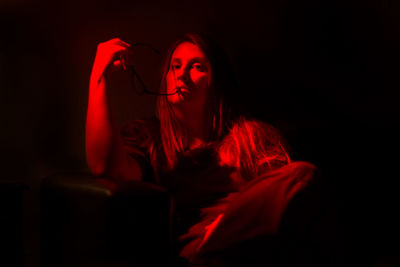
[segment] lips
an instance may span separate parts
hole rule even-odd
[[[189,92],[189,89],[186,87],[182,87],[184,86],[180,87],[177,87],[178,91],[178,92],[182,92],[185,93]]]

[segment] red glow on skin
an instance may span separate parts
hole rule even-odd
[[[183,146],[192,149],[205,143],[209,137],[211,127],[208,114],[209,102],[212,96],[210,91],[211,73],[211,67],[208,59],[202,50],[196,44],[189,42],[181,42],[174,50],[171,56],[169,64],[169,68],[165,78],[166,80],[166,89],[168,93],[177,92],[167,96],[167,101],[171,106],[173,110],[175,118],[180,121],[185,127],[185,134],[187,138]]]
[[[141,171],[137,162],[129,158],[129,156],[122,152],[123,148],[117,125],[107,95],[110,88],[106,88],[106,81],[110,73],[114,71],[122,68],[120,59],[123,55],[126,59],[125,64],[130,64],[132,52],[130,50],[130,44],[124,42],[117,38],[98,44],[98,46],[90,78],[88,106],[86,125],[86,156],[88,165],[92,172],[97,175],[108,175],[117,178],[123,177],[126,179],[141,180]]]
[[[204,107],[209,91],[209,87],[211,79],[211,68],[208,60],[204,54],[198,46],[189,42],[183,42],[174,51],[171,58],[169,70],[166,77],[167,87],[167,92],[170,93],[176,90],[177,87],[182,89],[176,94],[168,96],[168,101],[172,104],[182,104],[189,105],[192,107]]]
[[[98,79],[112,72],[126,68],[126,64],[130,64],[131,60],[132,52],[130,49],[131,45],[128,43],[124,42],[119,39],[115,38],[106,42],[100,43],[97,48],[97,52],[93,66],[91,77],[91,83],[99,83]],[[122,58],[126,60],[123,65],[121,61]]]

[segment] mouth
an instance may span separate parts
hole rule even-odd
[[[177,87],[177,92],[182,93],[189,93],[190,90],[186,87]]]

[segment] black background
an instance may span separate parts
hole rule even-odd
[[[398,260],[398,214],[397,165],[399,118],[397,110],[399,95],[400,2],[387,0],[344,1],[291,0],[269,1],[196,1],[93,1],[67,1],[1,0],[0,5],[0,136],[2,180],[23,182],[31,187],[25,195],[24,214],[24,260],[27,266],[36,266],[39,261],[39,223],[38,216],[39,186],[41,179],[57,171],[70,170],[87,170],[84,147],[84,129],[90,72],[98,43],[116,37],[131,42],[149,42],[164,53],[169,44],[184,32],[204,30],[215,36],[230,56],[241,88],[241,99],[254,116],[268,121],[280,129],[294,149],[295,159],[311,161],[319,167],[326,176],[342,215],[346,244],[354,259],[370,263]],[[111,95],[119,124],[129,119],[152,116],[154,108],[154,98],[150,96],[138,96],[133,93],[124,74],[116,74]]]

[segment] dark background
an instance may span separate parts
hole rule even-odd
[[[333,1],[308,0],[304,1],[285,0],[275,1],[198,1],[193,3],[186,1],[128,1],[116,0],[68,1],[0,0],[0,147],[1,181],[20,181],[30,186],[25,194],[23,210],[24,260],[27,266],[36,266],[39,261],[39,185],[43,178],[57,171],[87,171],[84,144],[84,129],[90,72],[98,43],[116,37],[131,42],[149,42],[164,53],[169,44],[184,32],[205,30],[215,36],[230,56],[239,81],[243,103],[254,116],[268,121],[280,129],[294,149],[295,159],[311,161],[321,169],[326,177],[340,211],[346,240],[345,245],[353,259],[366,263],[399,261],[398,207],[397,166],[399,120],[397,109],[399,97],[400,2],[395,0]],[[135,95],[127,82],[126,76],[117,74],[112,96],[118,122],[122,123],[131,118],[140,118],[153,115],[154,97]]]

